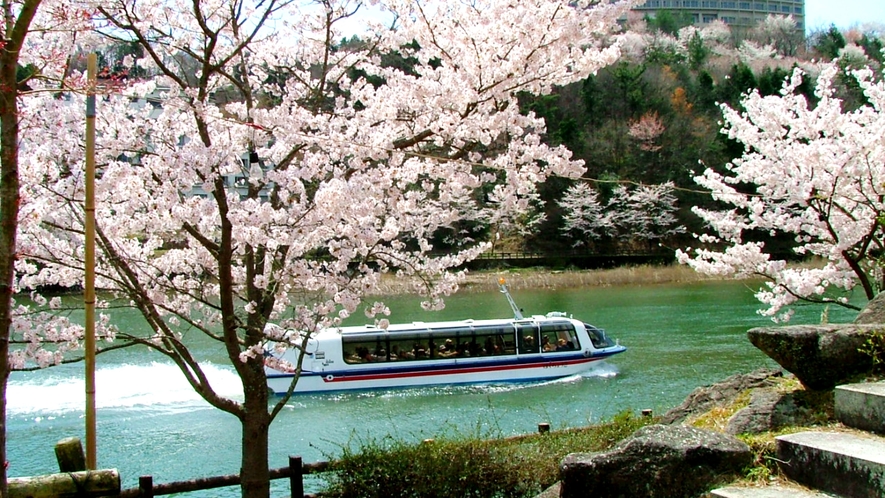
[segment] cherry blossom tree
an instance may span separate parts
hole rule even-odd
[[[640,185],[632,188],[622,185],[615,188],[607,205],[606,211],[617,231],[618,238],[625,242],[650,248],[662,240],[685,231],[674,214],[677,208],[676,198],[673,192],[674,186],[672,182],[658,185]]]
[[[801,45],[804,41],[804,37],[802,31],[793,17],[769,14],[765,19],[761,20],[751,32],[752,37],[763,44],[773,46],[777,49],[778,53],[784,56],[794,56]]]
[[[575,246],[586,244],[584,239],[597,240],[606,236],[629,245],[642,245],[649,247],[662,240],[685,231],[675,215],[677,209],[673,183],[669,182],[661,185],[640,185],[632,187],[620,185],[615,188],[605,206],[600,202],[598,192],[587,183],[583,182],[574,185],[567,190],[559,204],[564,209],[562,230],[576,239]]]
[[[722,203],[724,210],[694,209],[711,227],[711,233],[698,236],[703,247],[680,252],[679,260],[706,274],[761,277],[767,282],[755,295],[768,308],[760,312],[777,320],[788,320],[793,313],[789,306],[801,300],[857,308],[849,302],[850,292],[858,284],[868,300],[882,290],[882,258],[885,241],[883,191],[885,179],[885,85],[881,76],[868,69],[851,72],[870,103],[846,112],[833,84],[841,72],[837,64],[825,66],[817,79],[816,96],[821,100],[813,107],[796,91],[804,74],[797,69],[783,87],[781,95],[762,97],[756,91],[743,98],[744,113],[723,105],[725,122],[724,133],[745,145],[744,155],[727,165],[724,175],[709,168],[694,180],[710,190],[714,199]],[[796,256],[823,262],[815,266],[789,264],[788,260],[772,255],[759,235],[791,236]]]
[[[583,168],[567,149],[543,144],[544,120],[519,113],[517,93],[543,94],[554,86],[578,81],[617,59],[619,51],[610,35],[632,2],[530,0],[516,3],[492,0],[465,2],[394,0],[379,3],[397,22],[394,30],[372,23],[363,43],[340,47],[339,23],[359,12],[361,2],[324,0],[304,9],[301,1],[269,0],[135,2],[108,0],[93,3],[99,33],[110,39],[138,43],[145,57],[131,62],[156,78],[130,82],[102,97],[97,116],[99,177],[96,181],[96,283],[141,312],[151,329],[150,336],[120,330],[116,338],[149,346],[179,366],[187,381],[209,404],[238,418],[242,426],[242,496],[268,496],[268,428],[289,397],[270,400],[266,387],[264,352],[270,340],[283,347],[303,348],[312,332],[337,324],[360,308],[362,296],[376,288],[383,272],[414,279],[428,309],[441,308],[443,297],[455,291],[461,276],[456,267],[481,253],[489,244],[468,240],[445,256],[432,253],[431,237],[465,218],[482,218],[499,227],[519,219],[535,198],[535,184],[552,175],[579,177]],[[26,116],[29,165],[23,189],[17,286],[21,289],[79,285],[83,278],[83,155],[78,94],[61,100],[44,93],[28,101]],[[219,343],[242,383],[242,398],[223,397],[206,376],[199,356],[188,348],[188,337],[199,332]],[[397,52],[411,65],[406,68],[385,66],[382,55]],[[383,324],[387,308],[379,302],[365,312]],[[300,372],[301,360],[285,367]]]
[[[579,182],[572,185],[564,194],[559,204],[564,210],[562,231],[574,239],[574,247],[585,245],[590,241],[597,240],[615,230],[609,217],[605,215],[604,206],[600,201],[598,191],[586,182]]]
[[[638,120],[631,122],[628,129],[628,135],[640,142],[640,149],[646,151],[655,152],[661,149],[661,146],[655,143],[655,142],[665,130],[662,121],[656,112],[643,114]]]

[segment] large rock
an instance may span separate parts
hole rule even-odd
[[[718,406],[726,406],[746,390],[753,388],[772,386],[775,382],[774,378],[782,376],[781,371],[767,368],[762,368],[750,373],[733,375],[721,381],[711,385],[697,388],[685,399],[681,405],[670,410],[661,417],[661,423],[666,424],[682,423],[695,416],[703,414]]]
[[[885,292],[877,294],[873,299],[868,302],[864,308],[858,315],[854,321],[854,324],[885,324]]]
[[[874,332],[883,330],[883,325],[798,325],[794,326],[753,328],[747,332],[750,342],[799,379],[805,387],[814,390],[830,390],[839,384],[847,382],[859,375],[869,373],[872,368],[872,361],[869,355],[859,352],[860,348]]]
[[[642,428],[608,452],[570,454],[562,461],[560,469],[561,485],[560,494],[561,498],[612,498],[619,497],[684,498],[699,496],[709,490],[721,477],[733,475],[752,462],[752,455],[748,446],[735,438],[722,433],[682,426],[653,425]]]
[[[801,396],[804,392],[782,392],[774,388],[760,388],[752,391],[749,404],[735,413],[728,421],[725,431],[729,434],[755,434],[778,430],[784,427],[802,425],[810,425],[816,421],[817,413]]]

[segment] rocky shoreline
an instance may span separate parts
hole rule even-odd
[[[682,403],[607,452],[569,454],[560,463],[560,482],[536,498],[555,498],[642,496],[660,498],[673,498],[719,496],[823,496],[802,490],[804,484],[829,491],[848,489],[853,491],[839,496],[881,496],[885,489],[885,459],[866,462],[866,453],[885,453],[885,439],[871,437],[863,431],[885,432],[882,372],[882,367],[862,345],[885,344],[882,339],[885,310],[885,296],[872,300],[853,324],[756,328],[748,331],[748,340],[780,364],[783,370],[762,369],[746,374],[735,375],[713,385],[697,388]],[[844,392],[861,392],[865,397],[857,402]],[[883,408],[871,415],[874,405]],[[882,349],[872,353],[881,357]],[[805,469],[814,464],[814,472]]]

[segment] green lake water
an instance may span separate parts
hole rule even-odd
[[[462,434],[495,437],[535,432],[539,422],[549,422],[554,430],[602,421],[621,411],[650,409],[659,414],[679,404],[696,387],[716,382],[730,375],[776,365],[747,341],[747,329],[772,323],[755,312],[760,307],[745,282],[705,282],[683,285],[656,285],[590,288],[556,291],[512,291],[513,296],[526,315],[562,310],[601,328],[629,349],[582,376],[551,382],[513,385],[441,387],[322,395],[303,395],[292,399],[271,428],[270,467],[286,467],[289,455],[301,455],[306,463],[334,458],[342,446],[372,438],[394,437],[407,441]],[[118,468],[125,488],[136,487],[139,475],[152,475],[157,483],[238,472],[240,432],[236,419],[207,405],[188,387],[174,366],[144,348],[97,358],[98,468]],[[84,437],[82,365],[69,365],[32,373],[13,374],[8,393],[8,433],[9,475],[13,477],[57,472],[53,444],[66,437]],[[445,311],[433,313],[421,312],[417,298],[397,297],[386,300],[393,312],[391,322],[430,321],[447,319],[511,317],[512,312],[500,292],[461,294],[448,299]],[[219,357],[209,371],[218,391],[237,396],[238,379]],[[819,323],[821,307],[799,308],[793,323]],[[833,323],[852,321],[854,313],[831,308],[828,319]],[[125,327],[144,327],[136,315],[120,315]],[[238,490],[228,489],[187,496],[237,496]]]

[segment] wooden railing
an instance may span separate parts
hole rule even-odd
[[[121,479],[116,469],[86,470],[85,456],[81,442],[77,437],[62,439],[56,444],[55,451],[61,473],[33,477],[11,478],[8,482],[8,498],[28,498],[36,496],[74,496],[86,498],[112,497],[143,498],[199,491],[241,485],[240,474],[217,476],[154,485],[152,476],[140,476],[138,488],[121,489]],[[268,477],[272,480],[288,478],[291,498],[317,498],[317,495],[304,493],[304,476],[329,471],[331,462],[318,462],[304,465],[301,456],[289,456],[289,466],[270,470]]]
[[[152,498],[157,496],[206,490],[240,485],[240,474],[226,475],[194,479],[186,481],[174,482],[154,485],[152,476],[143,476],[139,478],[139,486],[121,491],[118,496],[122,498]],[[276,469],[269,470],[271,480],[289,478],[290,496],[294,498],[316,498],[317,495],[304,493],[304,487],[303,476],[325,472],[330,466],[330,462],[318,462],[304,465],[300,456],[289,456],[289,466]]]
[[[598,269],[630,264],[669,263],[674,259],[674,252],[670,250],[656,249],[649,250],[590,251],[586,250],[572,250],[541,252],[523,251],[490,251],[482,254],[475,260],[468,262],[465,266],[471,269],[479,269],[504,265],[516,267],[541,266],[556,267],[573,267],[585,269]]]
[[[538,252],[524,251],[489,251],[481,254],[477,259],[496,260],[504,260],[511,259],[515,260],[526,259],[546,259],[569,258],[603,258],[622,257],[626,258],[635,257],[656,257],[671,256],[674,251],[666,250],[623,250],[607,252],[585,251],[573,250],[569,251]]]

